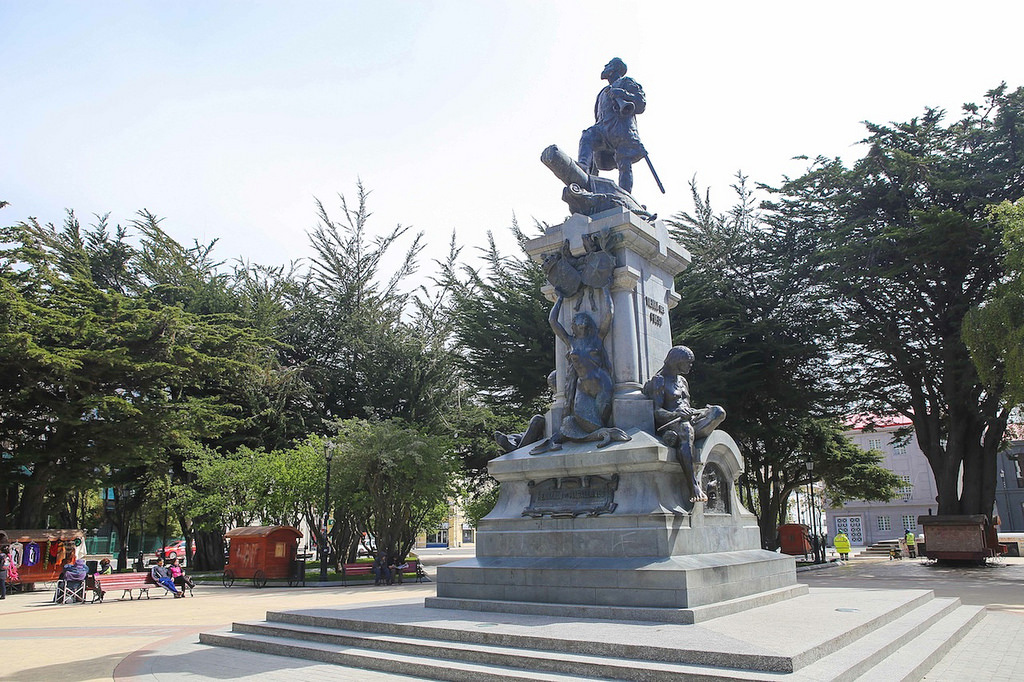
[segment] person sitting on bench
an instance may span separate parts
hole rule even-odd
[[[185,574],[178,558],[174,558],[168,567],[168,571],[170,576],[176,585],[185,588],[194,588],[194,583],[190,576]]]
[[[151,570],[151,576],[156,583],[162,586],[173,594],[176,599],[184,595],[178,590],[173,581],[168,570],[164,565],[164,559],[158,558],[156,563]]]

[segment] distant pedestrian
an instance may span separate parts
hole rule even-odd
[[[9,567],[11,562],[8,545],[0,546],[0,599],[6,599],[6,587],[9,574]]]
[[[96,573],[103,575],[112,574],[112,570],[111,561],[109,558],[103,558],[100,563]]]
[[[905,536],[905,540],[907,547],[909,559],[916,558],[917,555],[916,538],[912,530],[907,530]]]
[[[847,535],[841,530],[834,538],[834,546],[837,553],[839,553],[841,560],[845,561],[849,560],[849,555],[851,547],[850,541]]]
[[[382,550],[377,555],[374,562],[373,570],[375,581],[375,586],[380,586],[382,583],[386,585],[391,583],[391,576],[386,555]]]

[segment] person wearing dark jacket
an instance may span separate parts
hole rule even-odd
[[[156,583],[162,586],[173,594],[176,599],[184,595],[177,589],[168,570],[164,565],[164,560],[158,558],[156,563],[151,570],[151,576]]]

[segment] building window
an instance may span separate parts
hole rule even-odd
[[[1007,456],[1013,466],[1018,488],[1024,487],[1024,472],[1022,472],[1022,460],[1024,460],[1024,453],[1017,452],[1017,453],[1008,454]]]
[[[902,518],[902,522],[904,529],[911,531],[915,531],[917,526],[916,521],[916,517],[912,515],[903,515]]]
[[[882,451],[882,442],[881,438],[871,438],[867,440],[867,446],[868,450],[875,450]]]
[[[448,529],[438,529],[434,532],[427,535],[427,542],[428,546],[435,545],[448,545]]]
[[[901,501],[909,501],[913,494],[913,485],[911,482],[911,477],[907,475],[899,475],[902,485],[897,490],[897,495]]]
[[[891,522],[890,517],[886,516],[881,516],[877,518],[877,526],[879,531],[891,531]]]
[[[894,445],[893,449],[894,455],[899,456],[906,456],[907,452],[907,447],[905,443],[899,443]]]
[[[474,532],[472,528],[468,529],[464,528],[462,532],[462,542],[465,544],[470,544],[474,543]]]

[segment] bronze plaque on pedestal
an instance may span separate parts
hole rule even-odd
[[[530,481],[528,485],[531,497],[530,505],[523,511],[521,515],[538,518],[548,514],[553,518],[571,518],[579,516],[593,516],[613,512],[617,506],[613,499],[618,483],[618,474],[609,477],[593,476],[551,478],[538,482]]]

